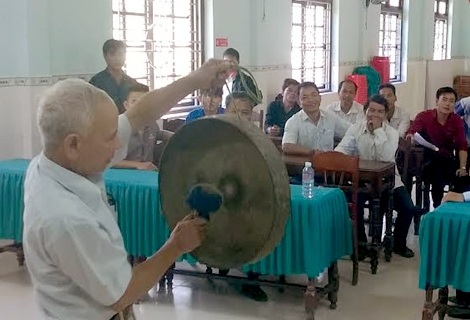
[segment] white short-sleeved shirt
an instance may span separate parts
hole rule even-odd
[[[351,125],[350,123],[338,117],[332,112],[325,110],[320,110],[320,118],[316,126],[312,121],[311,121],[305,111],[301,110],[290,118],[286,123],[282,143],[283,144],[287,143],[300,145],[314,150],[325,151],[331,151],[334,147],[334,137],[341,139]]]
[[[395,155],[398,148],[399,136],[397,130],[390,126],[388,123],[384,122],[381,128],[376,129],[372,135],[367,128],[367,122],[364,120],[350,127],[343,139],[334,150],[349,155],[358,155],[363,160],[369,160],[389,162],[395,162]],[[395,167],[395,188],[404,186],[396,166]]]
[[[326,109],[336,114],[340,118],[349,122],[352,124],[354,124],[360,121],[365,118],[364,110],[364,106],[355,101],[354,100],[351,109],[347,112],[349,113],[344,113],[342,109],[341,108],[341,101],[337,101],[333,103],[326,107]]]
[[[410,116],[405,110],[400,108],[397,106],[395,106],[394,115],[393,113],[392,117],[389,122],[392,127],[398,131],[400,138],[404,138],[410,126]]]
[[[131,279],[132,273],[114,210],[108,204],[102,175],[87,179],[60,166],[41,153],[31,161],[26,174],[25,183],[23,244],[26,262],[34,287],[37,302],[46,319],[55,320],[109,319],[116,313],[109,307],[117,302],[124,293]],[[113,163],[120,161],[127,155],[127,147],[132,130],[126,115],[119,115],[118,136],[123,147],[116,152]]]

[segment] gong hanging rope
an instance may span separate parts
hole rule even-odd
[[[251,72],[246,68],[239,65],[240,64],[233,63],[234,68],[238,71],[237,72],[240,76],[242,86],[244,90],[250,98],[251,99],[257,104],[261,104],[262,102],[262,98],[261,91],[260,91],[255,78]],[[255,88],[255,92],[252,91],[247,82],[246,77],[248,77],[252,79]],[[225,85],[230,95],[232,94],[232,92],[228,85],[228,81],[225,81]]]

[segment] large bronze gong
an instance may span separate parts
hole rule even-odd
[[[223,116],[206,117],[186,124],[176,132],[166,146],[162,156],[159,179],[162,208],[171,229],[192,210],[186,201],[189,193],[198,185],[210,185],[221,194],[222,203],[219,209],[210,215],[208,236],[199,248],[192,253],[201,263],[220,268],[235,268],[247,263],[256,262],[272,252],[283,236],[290,213],[290,187],[286,169],[278,150],[268,137],[252,123],[233,115],[221,115]]]

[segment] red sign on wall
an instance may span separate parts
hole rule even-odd
[[[228,47],[228,38],[216,38],[215,41],[215,46],[218,47]]]

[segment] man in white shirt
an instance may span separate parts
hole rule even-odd
[[[291,117],[286,123],[282,144],[283,152],[290,154],[309,155],[317,151],[331,151],[334,147],[334,138],[342,139],[347,130],[352,124],[340,118],[330,111],[320,109],[321,97],[317,86],[312,82],[304,82],[298,86],[299,104],[302,110]]]
[[[349,80],[345,80],[339,83],[339,89],[338,93],[340,100],[329,105],[325,108],[336,114],[336,115],[352,124],[356,123],[364,118],[364,108],[362,104],[360,104],[354,100],[357,90],[357,85],[353,81]]]
[[[394,85],[387,83],[389,84],[384,84],[379,87],[379,94],[383,96],[387,101],[389,105],[389,110],[387,113],[387,119],[392,127],[398,131],[399,137],[404,138],[410,126],[410,115],[403,109],[396,106],[397,97],[396,96],[396,89]]]
[[[166,87],[146,94],[130,109],[120,116],[112,99],[103,91],[81,80],[71,79],[58,82],[45,93],[39,104],[37,121],[43,144],[43,152],[31,161],[25,179],[23,243],[26,261],[30,273],[39,307],[47,320],[83,320],[134,319],[132,304],[156,283],[179,256],[192,251],[200,245],[204,237],[205,222],[191,214],[176,226],[169,239],[156,254],[143,263],[131,268],[114,212],[108,204],[102,173],[113,164],[125,158],[130,135],[167,113],[177,102],[198,89],[219,85],[225,80],[230,63],[211,60],[198,70]]]
[[[379,95],[372,95],[364,107],[366,114],[366,118],[362,121],[357,123],[350,128],[343,139],[335,150],[350,155],[359,155],[360,159],[390,162],[395,162],[395,154],[398,147],[399,136],[397,131],[389,125],[386,119],[386,115],[388,110],[388,103],[386,99]],[[413,251],[406,246],[406,239],[410,225],[414,215],[418,210],[421,214],[421,210],[415,207],[408,192],[405,187],[397,170],[395,168],[395,187],[393,191],[393,199],[394,209],[399,213],[395,224],[394,237],[394,252],[404,257],[409,258],[414,256]],[[358,205],[358,214],[357,221],[359,241],[366,243],[367,241],[364,224],[364,208],[363,206],[365,199],[360,199]],[[382,200],[382,205],[386,205],[388,198],[388,194],[384,193]]]

